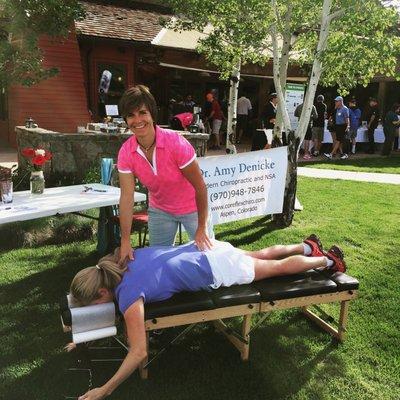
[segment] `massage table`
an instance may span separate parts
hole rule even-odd
[[[248,360],[250,347],[250,334],[265,321],[272,311],[299,308],[303,314],[339,341],[344,341],[350,300],[356,299],[359,283],[355,278],[343,273],[334,273],[321,268],[294,275],[271,278],[245,285],[239,285],[208,291],[178,293],[168,300],[145,304],[145,327],[147,335],[147,343],[149,347],[149,333],[154,330],[187,325],[185,329],[170,342],[172,343],[192,329],[198,323],[210,321],[239,351],[242,360]],[[63,298],[60,305],[63,330],[69,333],[69,341],[77,344],[81,344],[108,337],[113,337],[127,351],[127,346],[116,336],[118,315],[117,309],[114,303],[109,303],[84,307],[74,307],[69,294]],[[338,321],[336,321],[318,306],[325,303],[338,303],[340,309]],[[145,358],[139,368],[140,376],[145,380],[148,376],[148,367],[167,347],[163,347],[152,359]],[[223,320],[231,317],[242,317],[241,331],[237,332],[227,326]],[[251,319],[254,314],[263,314],[257,323],[252,326]],[[318,309],[318,313],[309,309],[312,307]]]

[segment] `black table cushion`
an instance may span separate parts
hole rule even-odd
[[[317,271],[325,276],[335,282],[338,288],[338,291],[355,290],[359,289],[359,282],[357,279],[350,276],[344,273],[338,272],[332,272],[325,268],[321,268],[317,269]]]
[[[215,307],[208,291],[200,291],[198,292],[183,292],[175,294],[172,298],[163,301],[145,304],[145,320],[167,316],[176,315],[199,311],[214,309]]]
[[[317,271],[312,270],[302,273],[288,276],[276,277],[252,283],[260,292],[262,301],[268,301],[291,298],[336,292],[338,290],[335,282]]]
[[[251,285],[235,285],[230,287],[223,287],[213,290],[210,294],[216,308],[224,307],[233,306],[251,303],[255,303],[260,302],[261,296],[259,290]]]

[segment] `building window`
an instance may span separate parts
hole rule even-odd
[[[103,63],[97,63],[97,82],[99,82],[99,86],[97,91],[98,105],[98,112],[100,117],[104,117],[106,114],[105,109],[105,105],[118,105],[119,101],[127,87],[127,68],[125,64]]]

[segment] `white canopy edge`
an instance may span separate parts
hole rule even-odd
[[[199,40],[208,36],[212,29],[212,25],[207,25],[202,33],[196,30],[176,31],[172,29],[166,28],[162,28],[158,34],[154,38],[150,44],[161,47],[165,47],[195,51]]]

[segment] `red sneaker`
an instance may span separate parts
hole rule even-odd
[[[325,253],[326,257],[327,257],[334,262],[334,263],[335,264],[328,268],[331,271],[336,272],[340,272],[344,273],[346,270],[346,264],[344,260],[344,254],[342,250],[337,246],[334,245]]]
[[[324,253],[322,244],[320,240],[315,234],[311,234],[309,237],[304,240],[304,243],[310,246],[312,250],[312,253],[308,256],[313,257],[318,257],[325,256],[325,253]]]

